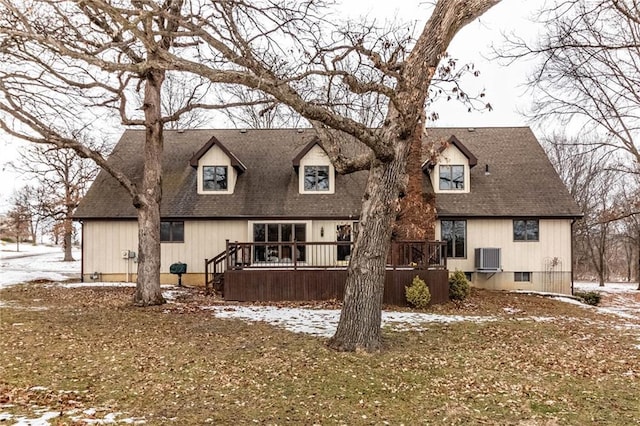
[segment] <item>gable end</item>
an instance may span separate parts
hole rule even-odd
[[[301,151],[292,159],[292,164],[296,172],[298,172],[300,166],[300,162],[315,145],[321,146],[319,143],[319,137],[314,137],[309,143],[305,145]]]
[[[206,144],[191,157],[190,161],[190,165],[195,168],[197,168],[200,159],[215,145],[219,147],[229,158],[231,162],[231,164],[238,172],[240,174],[247,170],[246,166],[213,135]]]
[[[456,147],[468,160],[469,168],[472,168],[477,165],[478,160],[475,156],[455,135],[451,135],[446,143],[442,143],[438,149],[438,155],[445,151],[448,146],[452,145]],[[437,164],[430,160],[426,160],[422,165],[422,169],[425,173],[429,168],[436,166],[434,165]]]

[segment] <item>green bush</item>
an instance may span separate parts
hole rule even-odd
[[[591,291],[587,292],[576,292],[573,294],[583,302],[589,305],[596,306],[600,303],[601,298],[601,294],[598,292],[594,291]]]
[[[431,295],[428,287],[424,280],[417,276],[412,280],[412,285],[405,287],[406,299],[411,306],[420,309],[425,309],[429,304],[431,299]]]
[[[450,299],[455,300],[461,301],[465,299],[469,296],[470,292],[470,285],[466,278],[464,272],[460,271],[455,271],[454,274],[449,277],[449,295]]]

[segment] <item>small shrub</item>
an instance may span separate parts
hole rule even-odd
[[[576,292],[573,294],[583,302],[589,305],[596,306],[600,303],[601,298],[601,294],[598,292],[594,291],[591,291],[587,292]]]
[[[453,275],[449,277],[449,295],[450,299],[455,300],[461,301],[465,299],[469,296],[471,290],[470,285],[465,276],[464,272],[460,271],[455,271]]]
[[[428,287],[424,280],[423,280],[417,275],[412,281],[411,285],[405,288],[406,299],[411,306],[420,309],[424,309],[428,306],[431,299],[431,295]]]

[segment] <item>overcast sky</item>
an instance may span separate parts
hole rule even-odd
[[[505,66],[492,59],[492,44],[501,45],[504,39],[503,35],[515,32],[518,36],[528,39],[536,36],[538,29],[531,21],[542,2],[521,0],[504,0],[479,19],[469,24],[458,34],[450,46],[449,53],[461,63],[473,63],[481,72],[480,76],[466,82],[465,87],[469,94],[485,88],[487,102],[491,103],[493,112],[467,112],[466,107],[454,102],[439,104],[435,108],[440,118],[434,125],[444,127],[523,126],[527,124],[525,118],[519,113],[529,108],[529,101],[522,86],[526,78],[529,66],[525,63],[518,63]],[[405,22],[415,22],[421,29],[428,16],[431,2],[422,0],[402,0],[398,1],[378,0],[344,0],[343,12],[356,18],[363,16],[374,17],[379,20],[396,18]],[[26,183],[8,167],[8,163],[16,160],[19,142],[12,140],[0,132],[0,213],[6,212],[9,207],[9,200],[14,190]],[[228,127],[228,123],[212,123],[211,127]]]

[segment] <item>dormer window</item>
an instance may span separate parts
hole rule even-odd
[[[465,175],[464,170],[464,165],[439,165],[439,190],[465,190],[464,179]]]
[[[422,165],[422,170],[430,174],[431,182],[435,193],[447,193],[452,194],[469,193],[471,190],[471,169],[477,165],[477,159],[453,134],[447,141],[441,144],[434,156],[426,161]]]
[[[203,190],[206,191],[227,191],[228,187],[228,170],[227,166],[203,166],[202,169],[203,174],[202,178]]]
[[[215,137],[213,137],[190,159],[190,165],[197,170],[197,193],[201,195],[212,195],[233,194],[239,176],[247,170],[245,165],[228,149]]]
[[[304,166],[304,191],[330,191],[330,186],[329,175],[330,169],[328,165],[326,166]]]
[[[318,143],[316,138],[307,144],[296,156],[291,162],[298,176],[298,186],[300,194],[334,194],[336,182],[335,169],[326,153]]]

